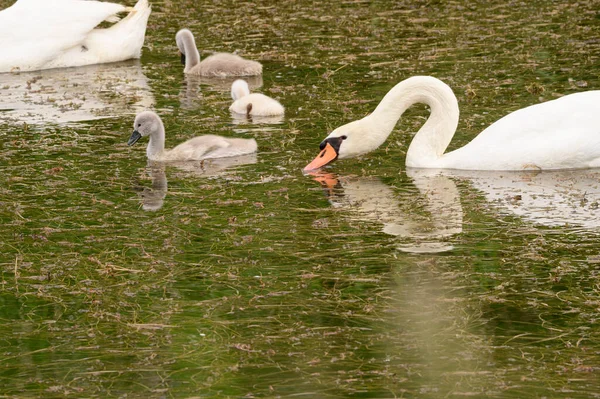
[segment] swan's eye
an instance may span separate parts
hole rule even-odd
[[[141,127],[141,123],[140,124],[139,122],[138,127]]]
[[[342,141],[343,140],[346,140],[348,138],[346,137],[348,136],[345,135],[341,136]]]

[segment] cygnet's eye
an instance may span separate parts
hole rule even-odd
[[[348,138],[346,137],[348,136],[345,135],[341,136],[342,141],[343,140],[346,140]]]
[[[141,123],[138,123],[138,127],[141,127]]]

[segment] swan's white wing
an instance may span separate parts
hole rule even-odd
[[[587,131],[600,133],[600,91],[587,91],[566,96],[550,101],[530,106],[511,113],[500,119],[480,133],[473,141],[482,140],[492,140],[496,142],[514,142],[524,138],[528,135],[540,140],[547,140],[562,137],[569,141],[572,137],[564,133],[574,131],[583,132]]]
[[[127,9],[123,6],[118,4],[94,1],[72,0],[20,0],[12,6],[0,12],[0,51],[3,55],[0,59],[0,72],[10,71],[13,67],[19,67],[23,70],[32,70],[40,67],[58,54],[81,43],[90,31],[103,21],[108,19],[114,20],[114,15]]]
[[[483,131],[467,145],[444,156],[445,167],[454,167],[454,162],[461,169],[482,169],[481,165],[485,164],[487,169],[551,169],[593,167],[600,166],[600,91],[589,91],[571,95],[518,110],[502,118]]]

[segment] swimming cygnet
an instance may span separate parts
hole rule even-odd
[[[248,83],[243,80],[239,79],[234,81],[231,88],[231,96],[234,101],[229,110],[238,114],[244,114],[248,116],[269,116],[284,115],[284,108],[278,101],[260,93],[254,93],[250,94]]]
[[[165,150],[164,146],[165,140],[165,130],[161,119],[156,113],[149,111],[143,111],[136,116],[134,123],[134,130],[128,141],[129,146],[133,145],[142,137],[149,136],[150,140],[147,149],[147,155],[148,159],[156,161],[192,161],[217,158],[236,156],[253,153],[257,151],[257,142],[253,139],[230,138],[214,135],[205,135],[196,137],[182,143],[170,150]]]
[[[199,52],[196,46],[194,37],[190,30],[186,29],[182,29],[176,33],[176,42],[181,54],[181,61],[185,66],[184,73],[205,76],[216,76],[220,77],[233,76],[252,76],[262,74],[262,65],[258,62],[245,59],[237,55],[226,53],[216,53],[201,61]]]

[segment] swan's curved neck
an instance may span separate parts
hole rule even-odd
[[[185,56],[185,72],[188,71],[199,63],[200,63],[200,55],[195,43],[195,40],[191,32],[182,32],[180,38],[180,43],[178,43],[180,50]]]
[[[234,101],[235,101],[250,94],[249,87],[246,83],[240,83],[236,84],[235,81],[232,87],[231,94]]]
[[[158,128],[152,132],[149,137],[149,142],[147,148],[147,155],[148,159],[153,160],[158,159],[164,151],[165,145],[165,131],[164,126],[161,120],[157,120]]]
[[[412,167],[435,167],[449,144],[456,130],[458,124],[459,114],[458,102],[450,87],[436,78],[424,76],[416,76],[405,80],[399,83],[387,93],[375,110],[368,118],[373,129],[370,134],[377,135],[382,139],[381,144],[385,141],[392,131],[403,113],[412,105],[416,103],[424,103],[430,107],[430,115],[426,122],[413,138],[406,155],[406,165]]]

